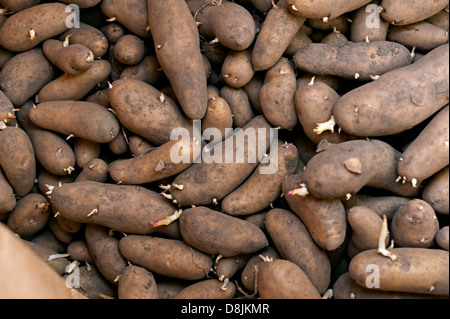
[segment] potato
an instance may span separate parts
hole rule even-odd
[[[49,228],[50,227],[46,226],[30,240],[32,242],[51,249],[58,253],[67,253],[67,245],[59,241]]]
[[[243,87],[245,85],[253,78],[254,72],[251,60],[252,53],[252,49],[248,49],[241,51],[230,51],[223,62],[221,72],[225,83],[232,87],[237,88]]]
[[[368,250],[360,253],[351,260],[349,266],[349,275],[358,284],[364,288],[369,281],[372,285],[373,275],[373,265],[377,266],[376,274],[378,275],[377,282],[380,288],[371,288],[375,291],[389,291],[413,293],[434,295],[439,296],[448,296],[449,292],[449,275],[448,270],[449,256],[449,252],[441,249],[434,249],[411,247],[401,247],[388,250],[397,257],[394,261],[378,253],[377,250]],[[371,268],[371,273],[366,270]]]
[[[191,282],[181,281],[182,280],[168,278],[162,281],[158,280],[157,282],[157,286],[159,297],[159,299],[174,299],[178,293],[186,287],[191,284]]]
[[[50,82],[41,88],[35,100],[39,103],[50,101],[73,100],[80,100],[101,82],[107,79],[111,72],[111,64],[105,60],[96,60],[92,62],[92,66],[84,73],[77,75],[64,74]]]
[[[109,230],[105,227],[93,224],[87,224],[85,230],[85,237],[86,243],[91,254],[98,269],[103,276],[113,284],[118,285],[118,281],[122,273],[128,266],[126,259],[121,254],[119,250],[119,243],[120,239],[109,235]]]
[[[437,244],[439,247],[448,251],[449,249],[449,226],[444,226],[436,233],[435,240]]]
[[[319,293],[324,293],[327,289],[330,283],[331,267],[329,259],[325,250],[316,245],[304,224],[295,214],[288,210],[276,208],[269,211],[266,217],[265,224],[267,231],[281,257],[292,262],[302,269],[305,274]]]
[[[171,131],[175,128],[189,128],[186,118],[175,102],[160,91],[154,87],[140,80],[128,79],[121,79],[113,82],[112,87],[109,91],[109,98],[112,108],[115,112],[122,126],[146,139],[156,145],[161,145],[170,140]]]
[[[70,262],[67,258],[63,257],[58,258],[58,254],[51,249],[32,242],[30,241],[21,239],[21,243],[22,242],[32,250],[35,254],[37,256],[59,275],[63,275],[65,273],[66,269]]]
[[[191,12],[196,22],[200,22],[198,30],[200,34],[207,39],[217,39],[221,44],[230,49],[236,51],[242,51],[250,47],[256,35],[256,27],[255,22],[251,14],[242,6],[231,1],[223,0],[219,2],[212,2],[208,0],[188,0],[187,3]]]
[[[76,163],[78,167],[83,168],[92,160],[99,157],[101,153],[102,148],[102,144],[81,138],[75,138],[73,149],[75,154],[76,159]]]
[[[299,49],[295,54],[293,58],[296,67],[304,71],[320,75],[332,75],[341,77],[347,79],[356,79],[364,81],[370,80],[371,76],[380,75],[385,73],[411,64],[411,60],[410,51],[402,45],[387,41],[376,41],[372,42],[349,42],[339,45],[332,45],[321,43],[313,43]],[[317,60],[317,56],[322,58]]]
[[[420,199],[413,199],[398,209],[394,215],[392,220],[391,227],[392,238],[397,245],[401,247],[415,247],[428,248],[434,245],[434,239],[436,234],[439,229],[439,223],[432,207],[426,202]]]
[[[273,261],[264,263],[260,265],[257,278],[258,282],[258,291],[260,299],[320,299],[321,295],[320,294],[303,270],[298,265],[288,260],[278,259]]]
[[[250,104],[254,111],[257,115],[262,113],[260,104],[259,99],[259,92],[264,82],[264,78],[265,72],[256,72],[252,79],[243,87],[244,90],[247,94]]]
[[[93,52],[95,59],[98,59],[104,56],[107,52],[109,45],[108,41],[103,33],[98,29],[86,23],[80,22],[80,28],[73,28],[61,34],[58,39],[62,41],[64,40],[69,36],[69,45],[77,44],[81,44],[87,47]]]
[[[351,28],[351,24],[347,15],[343,14],[333,18],[323,19],[324,18],[311,19],[307,19],[307,25],[312,28],[316,31],[326,31],[326,33],[330,32],[335,31],[342,34],[346,36],[350,34],[349,33]],[[319,41],[313,41],[316,42],[321,42]]]
[[[213,202],[221,200],[239,186],[252,172],[256,167],[269,147],[272,138],[269,133],[270,126],[263,116],[256,116],[240,131],[229,137],[224,141],[216,145],[209,153],[214,152],[215,156],[207,159],[203,153],[203,161],[200,163],[194,163],[189,167],[175,177],[173,184],[184,185],[182,190],[171,188],[171,194],[180,206],[193,205],[207,205]],[[256,144],[250,141],[258,141],[262,140],[265,142]],[[244,138],[246,134],[248,138]]]
[[[13,189],[15,196],[20,198],[30,193],[35,183],[36,171],[36,164],[35,153],[30,139],[24,130],[19,127],[6,127],[0,130],[0,165],[9,183]]]
[[[123,25],[117,22],[111,22],[109,23],[104,25],[100,27],[100,31],[104,34],[107,39],[109,44],[115,44],[118,40],[121,37],[126,34],[127,31]]]
[[[422,193],[422,199],[429,203],[432,207],[437,213],[442,214],[449,215],[449,168],[448,166],[437,173],[424,185]]]
[[[215,211],[203,206],[185,209],[180,217],[180,230],[184,241],[191,246],[203,252],[210,254],[219,254],[225,257],[235,256],[241,254],[247,254],[255,252],[267,246],[268,242],[264,233],[255,225],[244,220]]]
[[[53,2],[55,3],[45,3],[36,5],[22,10],[12,15],[5,21],[0,30],[0,44],[6,49],[15,52],[23,52],[35,47],[45,40],[54,37],[68,29],[68,21],[71,13],[66,11],[66,5],[61,3]]]
[[[162,74],[160,66],[158,61],[155,55],[148,55],[143,58],[141,62],[140,62],[135,65],[125,67],[120,75],[120,79],[134,79],[142,81],[147,83],[151,85],[156,85],[161,78],[162,78]]]
[[[266,118],[273,126],[289,130],[294,128],[298,122],[295,108],[294,97],[297,89],[296,76],[293,67],[287,58],[282,57],[278,62],[266,71],[264,82],[259,93],[259,100],[262,112]]]
[[[94,55],[90,49],[83,45],[79,44],[66,45],[64,42],[54,39],[49,39],[43,42],[42,48],[43,52],[47,59],[59,68],[65,73],[73,75],[77,75],[86,72],[91,67],[94,60]]]
[[[48,221],[48,226],[49,228],[58,240],[67,246],[72,241],[74,237],[74,233],[66,229],[54,218],[50,218]],[[65,221],[67,220],[66,218]]]
[[[449,105],[440,110],[420,133],[406,148],[403,152],[397,166],[397,173],[407,182],[413,183],[413,186],[418,186],[426,179],[432,176],[444,168],[449,165],[449,154],[448,150],[449,136]]]
[[[303,195],[306,192],[319,199],[348,198],[355,194],[365,186],[387,190],[399,196],[409,197],[416,196],[420,190],[408,183],[399,183],[397,180],[397,171],[396,166],[401,153],[388,144],[380,140],[361,140],[357,139],[343,142],[338,144],[334,144],[326,142],[319,145],[318,153],[307,163],[305,170],[302,176],[304,186]]]
[[[392,24],[399,25],[405,25],[410,24],[421,21],[432,16],[442,10],[448,6],[448,0],[438,0],[430,2],[430,1],[419,3],[413,0],[408,0],[401,3],[397,1],[389,0],[383,0],[381,3],[382,10],[381,15],[382,19]]]
[[[343,131],[356,136],[373,136],[390,135],[404,131],[418,124],[448,104],[448,94],[449,80],[448,75],[449,61],[449,45],[447,44],[434,49],[418,61],[410,65],[394,70],[383,75],[377,80],[359,87],[342,96],[335,104],[333,114],[337,123]],[[396,98],[395,107],[389,102]]]
[[[158,288],[154,277],[152,273],[144,268],[138,266],[130,265],[123,270],[122,274],[118,283],[118,299],[159,299]]]
[[[367,40],[372,41],[385,41],[387,38],[389,23],[380,18],[378,10],[381,0],[375,0],[369,4],[358,9],[353,13],[350,34],[350,40],[354,42],[363,42]]]
[[[268,0],[250,0],[251,4],[258,10],[262,13],[267,14],[267,13],[273,6],[273,4],[276,4],[280,1],[276,0],[274,1]]]
[[[250,254],[245,254],[241,255],[227,257],[222,257],[215,261],[214,266],[215,273],[219,281],[223,282],[231,278],[241,269],[245,266],[247,261],[250,257]]]
[[[96,299],[113,298],[117,297],[117,287],[106,279],[99,271],[97,267],[93,264],[94,265],[84,266],[84,265],[79,267],[79,275],[80,281],[79,283],[80,287],[75,289],[78,290],[89,299]],[[70,283],[70,278],[65,277]]]
[[[7,62],[14,56],[16,55],[15,53],[8,50],[6,50],[0,47],[0,71],[6,63]],[[0,28],[1,26],[1,20],[0,22]]]
[[[129,149],[133,157],[134,156],[135,157],[143,155],[151,151],[156,149],[157,148],[143,138],[137,135],[133,135],[128,138],[129,142]]]
[[[267,70],[278,62],[301,27],[306,19],[292,14],[287,7],[287,0],[280,0],[275,7],[271,8],[267,13],[260,31],[257,36],[252,50],[251,62],[255,71]]]
[[[99,158],[94,158],[88,163],[86,165],[75,179],[75,182],[85,181],[106,182],[108,177],[108,170],[109,166],[103,159]]]
[[[44,228],[50,216],[50,211],[49,204],[46,198],[42,195],[38,193],[29,193],[18,201],[15,207],[8,216],[7,225],[13,232],[24,238],[30,238]]]
[[[186,287],[178,293],[175,297],[175,299],[231,299],[235,297],[237,290],[236,285],[232,282],[228,282],[225,288],[223,283],[216,279],[206,279],[201,281],[194,283]]]
[[[41,48],[35,48],[15,55],[4,65],[0,72],[0,88],[3,92],[15,106],[19,107],[36,94],[41,88],[54,79],[55,75],[53,66],[45,57]]]
[[[148,29],[147,1],[145,0],[105,0],[101,2],[100,7],[102,11],[105,15],[113,20],[118,22],[121,24],[135,35],[144,38],[149,38],[151,35]]]
[[[322,38],[323,39],[319,42],[323,44],[334,45],[344,44],[349,42],[346,36],[339,31],[334,31]]]
[[[325,83],[320,81],[316,82],[314,77],[310,82],[300,81],[295,92],[294,101],[297,117],[305,134],[314,144],[318,145],[322,140],[326,140],[331,143],[339,143],[354,138],[344,132],[340,132],[335,128],[331,119],[330,123],[332,130],[323,130],[317,125],[328,122],[333,114],[333,107],[340,97],[338,93],[331,87]]]
[[[233,119],[233,127],[243,127],[251,120],[255,117],[255,115],[251,106],[248,96],[243,88],[234,88],[225,84],[220,90],[220,95],[227,103],[230,107]]]
[[[15,197],[13,188],[11,186],[5,176],[0,166],[0,217],[4,214],[11,212],[16,206],[17,202]]]
[[[75,155],[70,145],[62,138],[57,134],[51,131],[36,126],[29,118],[29,113],[34,104],[30,100],[20,107],[20,112],[18,112],[18,119],[21,126],[28,135],[33,146],[37,161],[49,172],[56,175],[64,175],[71,174],[75,168]]]
[[[199,280],[206,277],[212,265],[212,261],[211,257],[204,253],[199,251],[180,240],[162,238],[140,235],[129,235],[120,239],[119,247],[121,254],[132,263],[143,267],[152,272],[162,275],[179,279],[194,280]]]
[[[81,8],[88,8],[93,7],[99,3],[100,3],[101,0],[59,0],[62,2],[67,4],[71,4],[76,5]]]
[[[117,42],[114,47],[114,54],[118,61],[123,64],[128,65],[135,65],[140,62],[141,62],[144,57],[145,53],[145,48],[144,43],[139,37],[132,34],[126,34],[120,38]]]
[[[300,28],[295,35],[289,44],[284,53],[284,55],[291,57],[293,57],[296,52],[302,47],[308,44],[312,43],[312,41],[306,33]]]
[[[36,108],[31,108],[29,115],[29,119],[37,126],[49,130],[63,134],[67,136],[73,136],[89,140],[93,142],[102,143],[107,143],[113,140],[119,132],[119,123],[113,114],[103,107],[95,103],[80,101],[68,100],[66,101],[50,101],[39,103]],[[63,113],[63,117],[60,116]]]
[[[144,184],[160,180],[177,174],[189,167],[197,158],[201,150],[196,146],[191,138],[186,141],[182,140],[173,140],[169,141],[152,151],[137,157],[126,159],[122,159],[116,160],[109,164],[109,175],[114,181],[123,184]],[[187,162],[183,161],[179,162],[173,160],[172,152],[177,152],[180,156],[187,148],[189,157]]]
[[[74,181],[73,177],[71,175],[67,175],[59,176],[51,173],[44,169],[42,169],[38,174],[38,182],[37,180],[38,187],[42,194],[44,194],[47,198],[51,198],[50,193],[46,194],[49,190],[47,186],[45,185],[57,185],[65,183],[73,183]]]
[[[449,13],[444,10],[443,10],[430,17],[426,19],[425,20],[425,21],[442,28],[448,32],[449,30]]]
[[[448,42],[448,32],[440,27],[424,21],[423,21],[403,26],[395,26],[391,27],[386,38],[390,41],[399,43],[409,48],[414,48],[423,51],[430,51]]]
[[[409,202],[410,198],[398,196],[373,196],[361,194],[357,193],[347,200],[343,201],[346,210],[349,211],[352,207],[359,206],[363,206],[368,208],[378,214],[378,216],[383,217],[384,214],[388,220],[392,220],[392,218],[395,213],[400,207]]]
[[[211,141],[215,135],[209,136],[208,135],[209,130],[212,133],[219,129],[223,141],[228,135],[227,129],[231,129],[233,126],[233,116],[232,111],[226,100],[218,95],[213,97],[208,100],[208,106],[207,111],[202,121],[202,132],[206,140]],[[212,141],[216,143],[220,141]]]
[[[74,260],[77,260],[81,262],[85,261],[91,264],[95,263],[94,259],[89,249],[85,240],[79,239],[81,240],[75,240],[71,242],[71,243],[67,245],[67,254],[68,252],[70,258]]]
[[[25,9],[39,4],[41,0],[1,0],[0,3],[3,8],[7,8],[9,12],[10,11],[13,12],[17,12]]]
[[[267,207],[281,196],[281,186],[284,180],[295,172],[297,168],[299,160],[298,149],[292,144],[283,144],[279,146],[274,146],[274,150],[267,159],[267,163],[261,163],[247,180],[236,189],[225,197],[221,203],[221,207],[224,212],[233,216],[249,215],[260,211]],[[274,171],[269,168],[272,167]]]
[[[361,0],[353,1],[343,0],[335,1],[331,6],[327,1],[321,0],[317,1],[299,0],[287,0],[287,4],[292,13],[309,19],[324,19],[324,18],[329,20],[337,17],[343,14],[357,9],[361,7],[370,2],[370,0]]]
[[[299,188],[302,183],[302,173],[289,176],[282,182],[282,191],[290,208],[302,221],[316,244],[323,249],[330,251],[337,249],[343,244],[347,233],[346,228],[347,225],[345,209],[340,199],[318,199],[309,195],[304,197],[292,195],[289,194],[289,191]]]
[[[148,16],[151,32],[156,50],[156,55],[163,71],[169,80],[180,105],[187,117],[193,120],[199,120],[205,116],[207,105],[207,84],[202,55],[200,49],[199,32],[194,19],[190,13],[188,5],[185,1],[175,0],[165,1],[165,2],[149,0],[148,5]],[[167,10],[167,6],[170,6],[171,10]]]
[[[114,139],[108,143],[108,148],[112,154],[117,155],[122,155],[126,153],[129,150],[127,138],[125,130],[121,127],[121,128],[118,134],[115,139]]]
[[[363,206],[355,206],[350,209],[347,214],[347,219],[352,231],[352,241],[358,250],[361,251],[378,248],[380,234],[382,226],[383,220],[375,212],[368,208]],[[386,246],[390,245],[389,244],[389,237],[386,237]]]
[[[17,124],[17,120],[15,120],[16,116],[15,113],[18,109],[14,109],[14,105],[12,103],[4,93],[0,89],[0,121],[4,122],[0,125],[4,126],[5,124],[9,126],[13,126]]]

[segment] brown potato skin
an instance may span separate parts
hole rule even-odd
[[[137,135],[133,135],[129,137],[128,136],[129,145],[129,149],[133,157],[143,155],[151,151],[156,149],[157,148],[143,138]]]
[[[139,266],[131,265],[124,269],[118,283],[118,299],[159,299],[159,295],[156,281],[152,273],[144,268]]]
[[[0,74],[0,88],[15,106],[19,107],[41,90],[41,88],[54,79],[55,75],[54,69],[52,65],[45,57],[41,48],[35,48],[24,52],[16,54],[2,67]]]
[[[361,251],[378,248],[380,234],[382,226],[383,220],[375,212],[368,208],[363,206],[355,206],[348,211],[347,215],[347,219],[350,226],[352,230],[352,240],[357,249]],[[387,247],[389,243],[389,237],[387,237],[385,243]]]
[[[147,6],[147,0],[105,0],[101,2],[100,7],[102,11],[107,17],[111,18],[115,17],[118,22],[124,26],[130,31],[134,34],[142,38],[150,38],[151,36],[147,29],[148,25]]]
[[[7,96],[0,89],[0,121],[9,126],[13,126],[18,122],[14,119],[15,117],[15,113],[14,106]]]
[[[66,19],[70,16],[66,11],[66,4],[56,3],[45,3],[36,5],[22,10],[11,16],[5,21],[0,30],[0,44],[6,49],[15,52],[24,52],[36,46],[45,40],[53,37],[67,30]],[[35,38],[30,41],[29,30],[35,30]]]
[[[207,104],[207,84],[202,55],[200,49],[199,36],[199,32],[194,19],[189,10],[187,3],[181,0],[171,0],[162,2],[154,0],[148,0],[148,17],[151,31],[156,50],[156,55],[163,71],[169,80],[176,96],[183,110],[187,117],[193,120],[199,120],[203,118],[206,112]],[[166,10],[169,5],[171,10]]]
[[[344,243],[347,231],[346,230],[347,223],[345,209],[340,199],[318,199],[308,195],[304,197],[293,195],[287,195],[289,191],[299,188],[303,182],[302,179],[302,172],[289,176],[283,181],[282,187],[282,191],[289,206],[294,213],[299,217],[306,227],[315,243],[320,247],[326,250],[331,251],[337,249]]]
[[[308,44],[312,43],[312,41],[306,33],[300,28],[294,36],[285,51],[284,54],[290,57],[293,57],[296,52],[302,47]]]
[[[361,7],[370,2],[370,0],[362,0],[350,1],[346,0],[336,1],[331,6],[327,0],[317,0],[313,1],[305,0],[287,0],[287,4],[292,13],[309,19],[322,19],[326,17],[329,19],[335,18],[343,14],[357,9]]]
[[[39,92],[36,98],[39,103],[50,101],[73,100],[80,100],[100,83],[107,79],[111,72],[111,64],[105,60],[94,60],[91,67],[84,73],[77,75],[64,74],[45,85]]]
[[[449,14],[443,10],[430,17],[426,19],[425,20],[425,21],[442,28],[448,32],[449,30]]]
[[[143,58],[141,62],[137,63],[136,65],[125,67],[120,75],[120,79],[133,79],[140,80],[147,83],[151,85],[156,85],[162,76],[162,74],[159,63],[155,55],[150,55]]]
[[[226,57],[222,65],[221,73],[225,83],[232,87],[239,88],[245,86],[252,78],[255,72],[252,65],[251,58],[252,52],[251,48],[241,51],[230,51]]]
[[[11,212],[15,207],[17,203],[16,199],[14,195],[14,191],[13,189],[6,178],[0,166],[0,214],[5,214]]]
[[[234,88],[225,84],[220,90],[220,97],[226,100],[231,110],[233,121],[233,127],[244,127],[249,121],[255,117],[255,115],[251,106],[248,96],[243,88]]]
[[[386,41],[389,25],[389,23],[380,18],[376,20],[371,19],[370,22],[374,23],[379,22],[379,27],[367,27],[366,21],[369,17],[373,18],[374,12],[372,11],[366,12],[367,5],[356,10],[353,14],[351,26],[350,31],[350,40],[354,42],[362,42],[366,41],[366,37],[368,37],[369,41]],[[380,5],[381,0],[376,0],[369,3],[368,5]]]
[[[439,223],[434,211],[428,203],[420,199],[413,199],[399,208],[393,217],[391,225],[391,235],[397,245],[401,247],[415,247],[428,248],[434,245],[434,238],[439,229]]]
[[[69,44],[81,44],[89,48],[93,53],[96,60],[104,56],[107,52],[109,45],[108,41],[103,33],[98,29],[92,26],[82,22],[80,22],[80,28],[73,28],[67,31],[60,35],[58,39],[62,41],[69,35],[71,35],[69,39]]]
[[[304,172],[302,176],[303,181],[309,192],[313,197],[325,199],[343,198],[349,195],[356,194],[362,187],[367,186],[388,190],[399,196],[412,197],[417,195],[419,190],[408,183],[395,182],[398,176],[396,166],[401,153],[388,144],[380,140],[362,140],[358,139],[343,142],[338,144],[333,144],[326,142],[319,146],[322,150],[313,157],[307,164]],[[361,166],[352,168],[352,162],[359,162]]]
[[[35,243],[27,240],[21,239],[22,242],[27,246],[45,263],[49,266],[57,273],[60,275],[64,275],[66,268],[70,263],[67,258],[59,258],[48,260],[49,256],[56,254],[56,252],[49,248]]]
[[[206,279],[199,282],[190,285],[186,287],[177,294],[174,299],[231,299],[235,297],[237,290],[236,285],[231,281],[227,283],[226,290],[222,289],[223,283],[216,279]]]
[[[16,206],[8,216],[7,225],[13,232],[25,238],[35,235],[39,231],[45,226],[50,216],[50,211],[49,204],[46,198],[42,195],[38,193],[30,193],[18,200]]]
[[[439,0],[422,2],[418,3],[413,0],[409,0],[400,2],[393,0],[384,0],[380,3],[383,10],[381,14],[382,19],[392,24],[399,25],[404,25],[411,24],[416,22],[421,21],[432,16],[442,10],[449,5],[447,0]]]
[[[240,186],[228,195],[222,200],[221,207],[224,212],[230,215],[235,216],[249,215],[260,211],[267,207],[281,195],[281,186],[284,180],[295,172],[297,168],[299,160],[298,149],[292,144],[283,144],[277,147],[277,152],[268,159],[277,165],[276,171],[270,174],[266,174],[261,171],[262,167],[268,167],[274,164],[268,163],[261,163],[247,180]]]
[[[422,59],[408,66],[391,71],[383,75],[377,80],[359,87],[342,96],[335,104],[333,113],[337,123],[343,130],[349,134],[357,136],[376,136],[389,135],[405,131],[421,122],[449,103],[448,93],[449,81],[448,77],[449,69],[449,47],[447,43],[426,54]],[[393,98],[398,102],[391,108]]]
[[[22,197],[30,193],[34,185],[36,176],[36,164],[35,153],[30,139],[24,130],[18,127],[7,127],[0,131],[0,165],[9,183],[13,189],[16,197]]]
[[[129,235],[120,239],[119,247],[121,254],[132,263],[145,268],[151,272],[174,278],[190,280],[199,280],[205,278],[211,267],[213,262],[210,256],[194,248],[179,240],[139,235]]]
[[[301,268],[291,261],[280,259],[274,260],[274,261],[262,263],[259,268],[258,277],[258,291],[260,299],[320,299],[321,295]]]
[[[86,165],[75,179],[75,182],[85,181],[106,182],[108,177],[108,170],[109,166],[103,159],[99,158],[95,158],[86,164]]]
[[[354,80],[357,72],[359,75],[358,80],[367,81],[371,79],[371,75],[381,75],[385,73],[411,64],[411,58],[410,51],[403,45],[389,41],[372,41],[368,42],[348,42],[337,45],[333,45],[321,43],[313,43],[300,48],[294,55],[293,60],[296,66],[300,69],[314,74],[323,75],[332,75],[341,77],[350,80]]]
[[[8,11],[13,12],[17,12],[25,9],[39,4],[41,0],[1,0],[0,3],[3,8],[8,8]]]
[[[202,120],[202,131],[204,134],[206,129],[217,129],[221,132],[222,140],[227,137],[226,132],[226,128],[233,128],[233,116],[232,111],[226,100],[218,95],[214,96],[208,100],[208,107],[205,116]],[[213,136],[209,137],[205,134],[205,139],[214,143],[220,142],[215,140],[211,141]]]
[[[49,101],[41,103],[35,108],[31,108],[29,115],[29,119],[36,125],[41,128],[57,132],[68,136],[72,134],[76,137],[82,138],[99,143],[107,143],[113,140],[119,132],[119,125],[118,121],[113,114],[103,107],[95,103],[82,101],[69,100],[65,101]]]
[[[142,61],[144,57],[145,53],[145,49],[144,42],[138,37],[132,34],[127,34],[118,39],[114,47],[114,54],[118,61],[123,64],[128,65],[134,65]]]
[[[74,260],[83,261],[85,261],[91,264],[95,262],[93,257],[89,249],[85,240],[76,240],[67,245],[67,254],[68,252],[70,258]]]
[[[277,8],[272,8],[268,11],[261,29],[256,38],[252,51],[252,64],[255,71],[267,70],[277,63],[305,21],[307,19],[292,14],[287,7],[286,0],[281,0],[276,4]]]
[[[81,8],[89,8],[94,6],[98,4],[102,0],[59,0],[62,2],[68,4],[74,4],[80,7]]]
[[[434,175],[424,186],[422,193],[422,199],[429,203],[432,207],[437,213],[442,214],[449,215],[449,168],[448,166],[439,172]]]
[[[259,92],[259,100],[262,112],[266,118],[274,127],[278,127],[289,130],[294,128],[298,122],[298,118],[296,112],[294,98],[297,87],[296,76],[293,67],[287,58],[282,57],[276,64],[266,71],[264,83]]]
[[[95,142],[80,138],[75,138],[73,149],[75,154],[76,159],[76,163],[78,167],[83,168],[93,159],[99,157],[102,149],[103,144]]]
[[[420,133],[406,148],[402,154],[402,160],[398,162],[397,169],[399,176],[406,177],[406,181],[410,182],[415,178],[419,185],[426,179],[434,175],[444,168],[449,165],[449,156],[448,145],[449,139],[450,125],[448,120],[449,116],[449,105],[440,110]]]
[[[449,265],[449,252],[441,249],[416,248],[406,247],[401,247],[388,250],[397,256],[395,263],[389,258],[383,256],[375,250],[368,250],[360,253],[351,260],[349,266],[349,273],[351,278],[361,286],[365,288],[366,277],[371,274],[366,272],[367,266],[371,264],[376,264],[379,268],[379,277],[380,288],[372,288],[380,290],[434,295],[441,296],[448,296],[449,292],[449,275],[448,271]]]
[[[138,187],[127,185],[119,185],[102,183],[90,181],[83,181],[74,183],[64,184],[60,187],[55,187],[52,192],[51,203],[55,211],[59,211],[63,217],[81,223],[94,223],[120,231],[128,233],[141,234],[145,234],[151,231],[152,227],[147,223],[155,222],[173,214],[175,210],[174,206],[164,198],[157,193],[142,187]],[[99,212],[90,216],[86,216],[97,208]],[[130,219],[130,211],[134,216]],[[85,199],[82,201],[78,200],[81,198]]]
[[[435,239],[438,246],[443,249],[448,251],[449,249],[449,226],[443,226],[436,234]]]
[[[220,254],[224,257],[229,257],[241,254],[246,254],[253,253],[267,246],[268,242],[266,237],[263,231],[255,225],[244,220],[218,212],[203,206],[198,206],[184,210],[179,219],[180,223],[180,229],[183,240],[191,246],[203,252],[211,254]]]
[[[94,60],[94,55],[90,49],[83,45],[79,44],[73,44],[66,47],[63,46],[63,42],[55,39],[49,39],[43,42],[42,49],[44,54],[52,63],[58,67],[65,73],[73,75],[77,75],[86,72],[91,67]]]
[[[321,39],[320,43],[325,44],[334,45],[338,45],[348,43],[348,41],[347,37],[343,34],[339,32],[335,32],[333,31]]]
[[[102,275],[98,269],[95,264],[91,264],[89,269],[84,265],[79,267],[80,273],[80,288],[77,289],[89,299],[101,299],[105,296],[115,298],[117,297],[117,286],[113,284],[109,281]]]
[[[112,82],[113,87],[109,91],[109,98],[112,108],[116,113],[119,120],[122,126],[146,139],[156,145],[161,145],[170,140],[170,135],[173,128],[189,128],[187,121],[183,113],[174,101],[165,95],[161,96],[161,91],[143,81],[131,79],[123,79]],[[163,96],[164,102],[160,101]]]
[[[227,279],[231,279],[237,272],[245,266],[247,262],[251,255],[249,254],[240,255],[228,257],[223,257],[214,263],[214,268],[217,278],[222,282]]]
[[[395,213],[399,208],[405,204],[410,201],[410,198],[398,196],[373,196],[361,194],[355,194],[348,200],[342,201],[347,211],[356,206],[363,206],[368,208],[376,213],[381,217],[386,216],[387,220],[390,221]]]

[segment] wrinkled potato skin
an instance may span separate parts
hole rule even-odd
[[[391,27],[386,38],[390,41],[399,43],[411,49],[413,49],[427,52],[447,43],[449,39],[447,31],[440,27],[424,21],[423,21],[403,26],[395,26]]]
[[[420,2],[412,0],[401,1],[401,2],[393,0],[384,0],[380,3],[383,10],[381,14],[382,19],[392,24],[399,25],[406,25],[421,21],[432,16],[445,8],[449,5],[448,0],[439,0]]]

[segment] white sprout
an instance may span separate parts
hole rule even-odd
[[[175,213],[171,215],[156,222],[149,222],[149,225],[155,227],[161,226],[165,226],[169,225],[174,221],[178,219],[183,211],[184,210],[180,209],[173,212]]]
[[[317,125],[313,130],[313,132],[319,135],[323,133],[325,131],[330,130],[333,134],[334,132],[334,128],[336,124],[336,122],[334,116],[332,115],[330,119],[330,120],[327,121],[322,123],[317,123]]]
[[[287,195],[290,196],[296,195],[304,197],[305,196],[309,194],[309,193],[305,184],[301,183],[303,184],[300,184],[300,188],[295,189],[288,192]]]
[[[388,228],[386,215],[383,215],[383,220],[382,227],[379,238],[378,249],[378,253],[386,257],[388,257],[393,261],[397,260],[397,256],[391,252],[386,249],[386,244],[385,242],[387,237],[389,233]]]

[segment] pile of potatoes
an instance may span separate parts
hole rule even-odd
[[[79,291],[89,298],[229,299],[234,298],[290,299],[448,298],[449,294],[449,1],[342,0],[336,1],[312,0],[59,0],[0,0],[0,220],[64,279],[73,279],[74,269],[79,270]],[[237,140],[236,134],[226,136],[227,129],[276,129],[277,138],[258,134],[266,143],[257,162],[194,162],[201,153],[225,151],[225,140]],[[222,133],[222,140],[192,139],[181,147],[192,161],[173,163],[169,154],[181,142],[170,135],[174,129],[185,129],[195,137],[197,120],[201,120],[201,132],[213,127]],[[250,153],[249,140],[233,148],[234,155]],[[267,158],[279,166],[274,174],[262,174]]]

